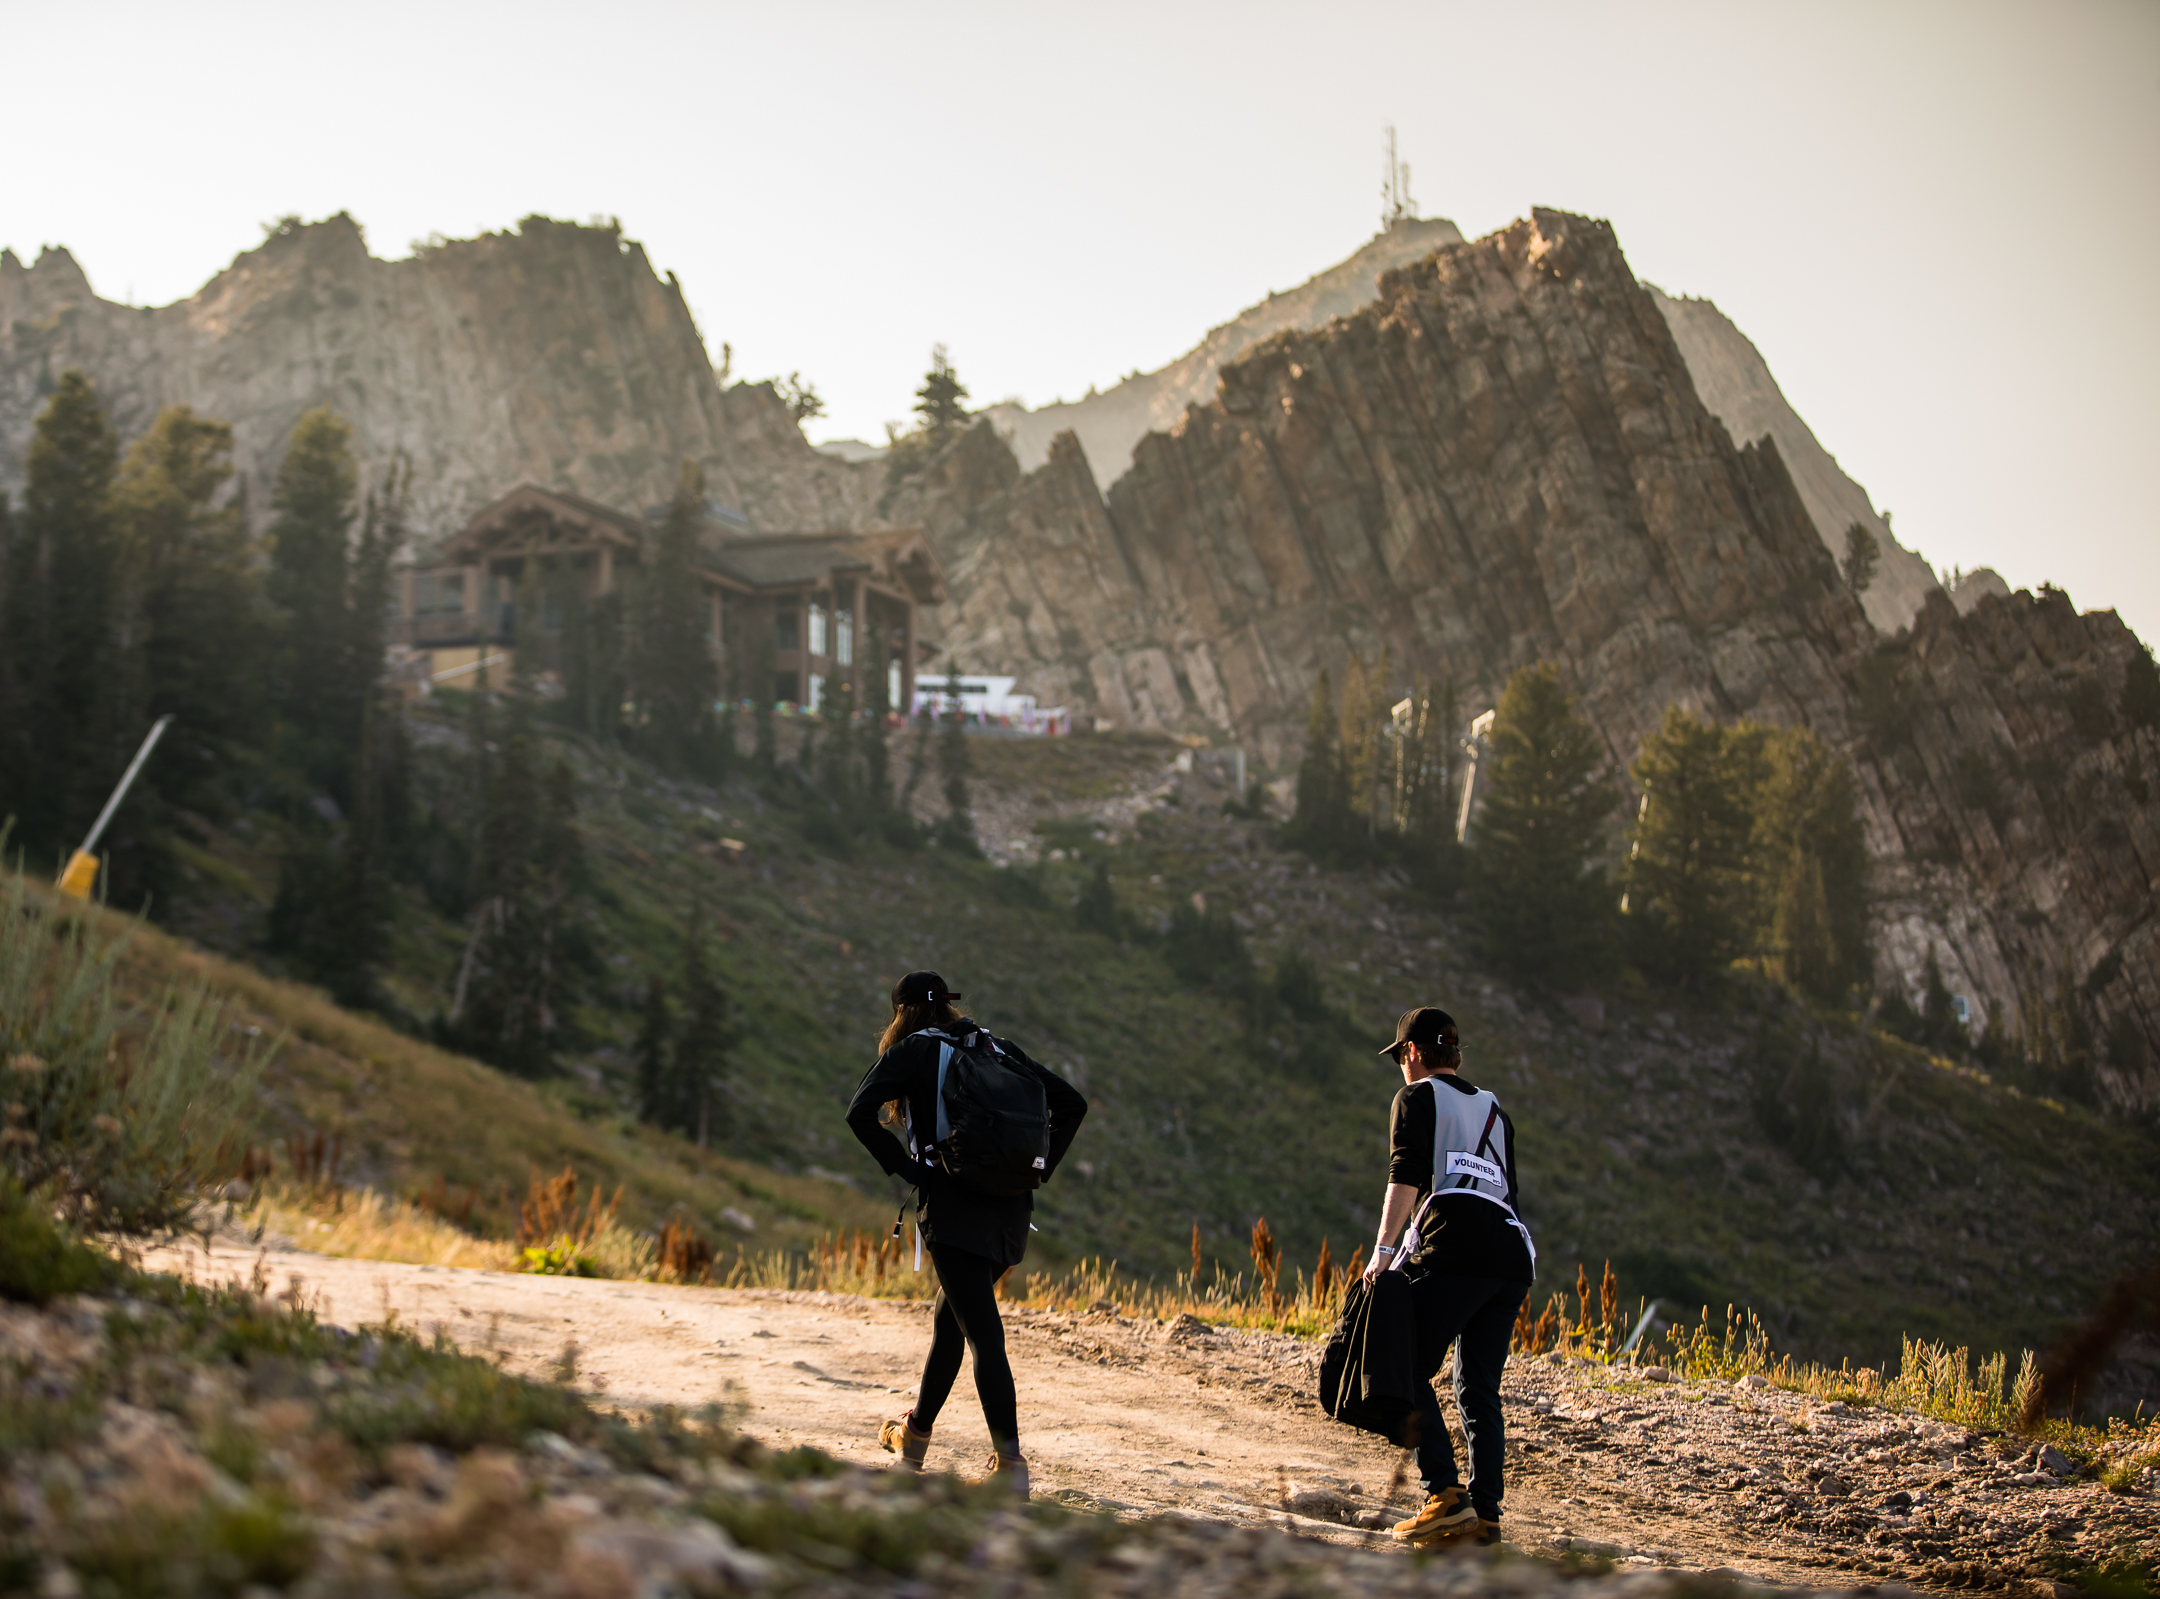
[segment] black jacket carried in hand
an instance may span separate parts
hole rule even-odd
[[[1346,1289],[1338,1322],[1323,1352],[1319,1376],[1319,1400],[1324,1411],[1341,1422],[1377,1434],[1400,1446],[1409,1447],[1418,1380],[1414,1368],[1416,1329],[1409,1283],[1401,1271],[1387,1270],[1370,1279],[1360,1275]]]
[[[888,1101],[903,1100],[914,1128],[935,1128],[939,1040],[917,1033],[892,1046],[870,1069],[856,1091],[847,1113],[848,1125],[886,1174],[908,1174],[911,1164],[904,1142],[879,1124],[879,1108]],[[993,1196],[973,1191],[932,1167],[918,1185],[918,1223],[925,1243],[961,1249],[1009,1267],[1024,1258],[1033,1195]],[[1063,1079],[1034,1061],[1007,1039],[997,1039],[1008,1060],[1043,1083],[1050,1119],[1050,1141],[1043,1181],[1055,1173],[1088,1109],[1086,1099]]]

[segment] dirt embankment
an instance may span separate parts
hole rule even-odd
[[[1725,1572],[1756,1582],[1807,1587],[1882,1584],[2049,1588],[2051,1573],[2160,1553],[2160,1513],[2151,1490],[2118,1496],[2017,1455],[2018,1446],[1914,1416],[1828,1405],[1777,1390],[1645,1380],[1543,1359],[1510,1364],[1508,1539],[1517,1549],[1654,1569]],[[535,1375],[575,1370],[578,1385],[624,1406],[731,1404],[744,1427],[778,1448],[811,1444],[856,1465],[879,1466],[876,1423],[908,1405],[929,1332],[926,1303],[522,1276],[271,1252],[263,1264],[277,1284],[298,1276],[328,1315],[350,1323],[390,1315]],[[1071,1316],[1014,1308],[1007,1323],[1037,1495],[1135,1517],[1173,1512],[1228,1524],[1277,1524],[1334,1544],[1387,1546],[1386,1534],[1363,1527],[1408,1513],[1419,1492],[1393,1448],[1328,1420],[1313,1402],[1315,1346],[1279,1335],[1166,1327],[1103,1310]],[[965,1376],[937,1426],[931,1469],[977,1473],[989,1443]],[[177,1251],[154,1264],[220,1278],[247,1274],[255,1256],[221,1245],[212,1261]]]

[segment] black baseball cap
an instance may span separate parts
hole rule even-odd
[[[949,989],[940,975],[927,971],[910,972],[898,981],[892,990],[891,999],[896,1009],[906,1005],[923,1005],[959,999],[962,995]]]
[[[1434,1007],[1417,1007],[1404,1012],[1398,1020],[1395,1041],[1377,1053],[1395,1058],[1405,1043],[1417,1043],[1422,1047],[1438,1045],[1455,1046],[1459,1041],[1456,1021],[1447,1013]]]

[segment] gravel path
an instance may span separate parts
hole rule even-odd
[[[1862,1586],[1893,1580],[1923,1586],[2051,1589],[2046,1573],[2132,1554],[2160,1557],[2153,1491],[2120,1496],[2057,1475],[1955,1427],[1878,1410],[1850,1411],[1777,1390],[1649,1381],[1550,1359],[1511,1362],[1509,1541],[1527,1552],[1570,1553],[1627,1567],[1714,1570],[1777,1586]],[[745,1428],[778,1448],[807,1443],[864,1466],[881,1464],[875,1425],[906,1406],[929,1334],[927,1304],[832,1295],[562,1279],[348,1260],[271,1250],[262,1264],[278,1286],[297,1276],[327,1315],[348,1324],[396,1316],[535,1375],[575,1368],[577,1385],[622,1405],[731,1403]],[[1315,1539],[1386,1547],[1386,1536],[1356,1525],[1408,1513],[1417,1485],[1397,1480],[1398,1452],[1328,1420],[1312,1401],[1315,1346],[1277,1335],[1166,1327],[1104,1311],[1069,1316],[1016,1308],[1007,1323],[1038,1495],[1139,1517],[1173,1511],[1227,1524],[1286,1524]],[[931,1449],[931,1468],[976,1473],[989,1445],[964,1374]],[[151,1264],[219,1278],[248,1275],[256,1254],[220,1244],[207,1268],[200,1252],[169,1252]]]

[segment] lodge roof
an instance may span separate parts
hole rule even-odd
[[[904,589],[920,605],[936,605],[947,597],[942,565],[919,529],[737,534],[724,523],[707,527],[700,539],[700,565],[708,572],[756,590],[813,584],[836,572],[860,573]],[[444,564],[480,562],[511,544],[540,538],[551,544],[603,543],[643,555],[658,531],[648,520],[614,509],[568,491],[527,483],[518,486],[478,513],[444,544],[438,559]]]

